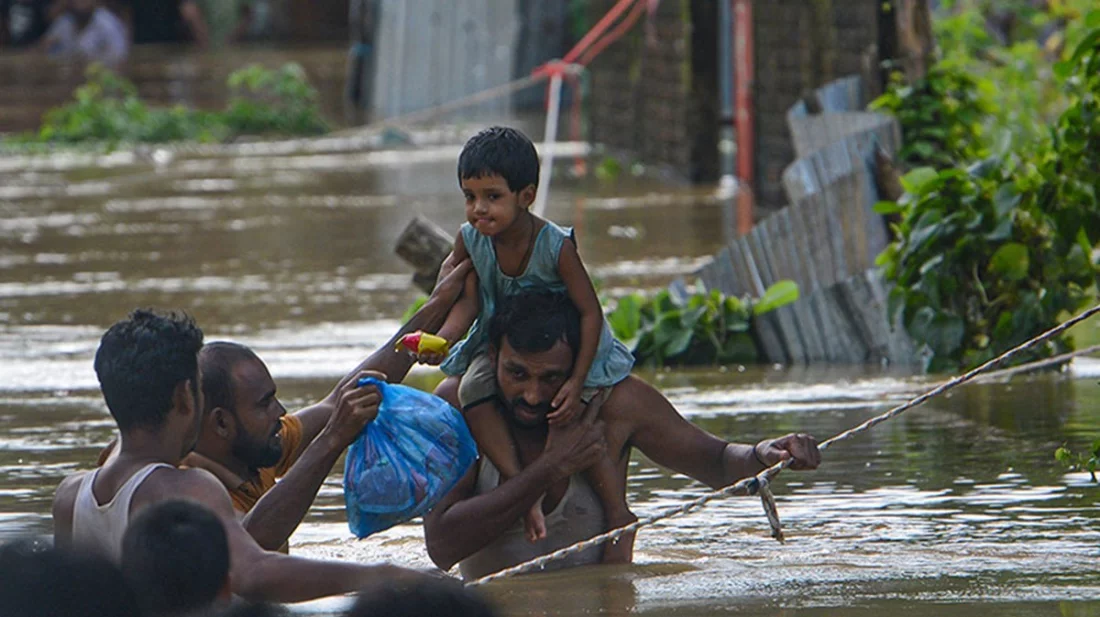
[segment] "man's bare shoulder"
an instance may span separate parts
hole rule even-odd
[[[71,511],[72,507],[77,495],[82,481],[91,472],[87,471],[83,471],[70,475],[63,479],[56,490],[53,505],[55,513],[59,510]]]
[[[198,502],[218,512],[227,508],[232,508],[229,496],[223,484],[211,472],[198,468],[163,468],[152,473],[135,495],[135,499],[144,505],[172,499],[184,499]]]
[[[649,385],[637,377],[630,375],[612,387],[610,392],[600,408],[599,418],[607,424],[615,424],[634,421],[638,413],[642,412],[638,407],[638,399],[643,390],[652,389]]]

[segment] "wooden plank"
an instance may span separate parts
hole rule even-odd
[[[791,248],[794,241],[788,234],[789,206],[770,217],[771,225],[771,233],[764,248],[776,280],[790,280],[798,284],[799,276],[792,258],[793,254]],[[810,323],[795,304],[785,307],[785,312],[789,313],[798,336],[801,362],[809,361],[814,345],[810,340],[814,335]],[[792,356],[796,355],[792,350]]]
[[[874,211],[874,206],[880,199],[875,179],[874,154],[879,140],[875,134],[869,132],[849,144],[849,154],[857,170],[855,191],[861,207],[857,210],[858,225],[864,245],[864,250],[868,256],[868,260],[860,271],[873,267],[875,259],[887,246],[889,239],[884,218]]]
[[[790,279],[796,282],[799,286],[800,300],[792,305],[799,326],[807,361],[819,361],[823,359],[825,347],[819,325],[807,302],[802,300],[811,292],[811,283],[805,271],[805,265],[801,250],[804,241],[795,234],[792,220],[795,206],[789,206],[776,215],[778,225],[782,230],[781,239],[786,240],[777,246],[785,254],[785,259],[790,269]]]
[[[864,159],[866,172],[865,189],[869,196],[865,213],[867,236],[870,250],[875,258],[890,244],[890,233],[885,219],[873,209],[876,204],[884,198],[879,192],[875,177],[875,153],[881,146],[881,137],[877,134],[865,144],[865,149],[860,151]]]
[[[861,77],[857,75],[835,80],[816,90],[815,95],[823,112],[830,113],[861,110],[865,106],[862,100],[862,86]]]
[[[790,362],[784,345],[779,335],[779,330],[774,315],[766,314],[753,318],[753,331],[756,337],[761,355],[769,362],[785,364]],[[735,244],[744,268],[749,272],[751,289],[757,290],[751,294],[757,297],[763,293],[762,284],[758,271],[748,244],[748,236],[743,236]]]
[[[859,335],[853,327],[851,317],[846,309],[842,293],[843,281],[821,291],[824,298],[824,304],[831,313],[836,332],[838,342],[837,361],[846,363],[857,364],[863,363],[867,356],[867,351]]]
[[[789,241],[786,235],[785,230],[780,223],[780,216],[785,208],[771,215],[764,221],[765,225],[761,237],[765,242],[762,243],[767,251],[767,257],[774,283],[780,280],[791,279],[791,268],[788,262],[784,248]]]
[[[812,207],[810,200],[805,200],[787,207],[788,221],[792,243],[792,251],[798,264],[798,268],[801,274],[803,288],[803,295],[807,295],[819,286],[814,262],[815,256],[813,249],[816,235],[807,229],[805,222],[807,208]]]
[[[888,358],[891,363],[902,365],[915,365],[921,362],[916,346],[905,330],[899,319],[892,321],[892,317],[886,311],[890,286],[885,280],[880,269],[873,269],[863,273],[867,280],[869,288],[879,304],[882,308],[882,318],[886,323],[889,334],[888,345]]]
[[[754,248],[754,254],[762,274],[766,274],[765,286],[769,287],[779,281],[776,266],[776,253],[773,249],[773,237],[777,219],[774,215],[767,220],[769,226],[757,226],[750,235],[750,247]],[[780,308],[774,311],[779,329],[779,334],[791,363],[804,363],[806,359],[805,346],[803,342],[797,317],[789,306]]]
[[[817,287],[806,250],[808,241],[803,232],[800,219],[802,206],[797,204],[788,207],[776,215],[778,221],[784,232],[782,237],[787,240],[780,246],[787,254],[786,258],[791,270],[792,278],[799,286],[800,300],[792,306],[799,324],[806,353],[807,361],[822,361],[825,356],[825,341],[821,324],[807,299]]]
[[[846,269],[841,275],[841,280],[845,279],[853,274],[862,272],[870,263],[867,257],[867,244],[863,226],[862,216],[863,204],[858,202],[859,197],[857,192],[858,182],[856,174],[854,172],[844,174],[838,177],[832,186],[838,206],[839,222],[843,236],[844,250]],[[843,145],[844,141],[837,144]]]
[[[829,234],[827,205],[825,197],[821,192],[806,197],[800,202],[807,243],[811,259],[809,263],[815,273],[816,287],[826,287],[837,281],[834,266],[835,261],[832,252],[832,245]]]
[[[806,302],[809,311],[813,316],[813,323],[817,327],[823,342],[823,351],[820,360],[831,362],[839,361],[842,347],[839,338],[839,330],[834,321],[834,315],[825,300],[824,290],[819,288],[801,301]]]
[[[753,332],[757,341],[761,357],[767,362],[779,364],[789,364],[789,359],[780,340],[774,314],[767,314],[753,317]]]
[[[738,297],[757,295],[756,290],[745,255],[745,238],[741,237],[730,243],[730,263],[731,269],[739,284]]]
[[[877,304],[865,278],[860,274],[849,278],[836,286],[838,304],[848,317],[849,325],[864,349],[864,362],[881,363],[888,358],[888,338],[881,308]]]
[[[800,201],[806,196],[820,191],[815,170],[812,162],[809,158],[797,160],[785,169],[782,176],[782,184],[788,200],[792,204]]]
[[[859,112],[844,112],[810,116],[789,118],[788,123],[796,159],[801,159],[809,156],[833,143],[852,135],[889,130],[889,123],[894,119],[877,113]]]
[[[727,246],[719,254],[716,264],[719,283],[717,288],[722,294],[740,297],[743,294],[742,287],[743,282],[737,278],[736,273],[732,267],[731,258],[732,248]]]
[[[724,247],[708,262],[696,270],[693,274],[701,282],[707,291],[719,289],[720,279],[719,268],[716,262],[728,249]]]
[[[836,203],[836,196],[831,190],[821,191],[823,207],[821,211],[823,225],[819,227],[826,236],[830,251],[832,270],[828,279],[830,285],[843,278],[848,271],[845,259],[845,252],[843,230],[840,225],[840,212],[843,205]],[[831,174],[827,159],[821,155],[824,150],[807,159],[813,162],[818,179],[828,178]],[[826,285],[825,279],[821,284]]]

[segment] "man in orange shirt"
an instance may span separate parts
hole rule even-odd
[[[340,388],[365,371],[392,382],[403,381],[414,361],[413,355],[394,351],[396,340],[415,330],[434,331],[440,327],[461,291],[472,266],[465,262],[461,270],[442,279],[425,305],[386,343],[346,375],[324,399],[289,415],[277,396],[276,386],[264,362],[249,347],[233,342],[214,342],[205,344],[198,355],[203,394],[203,417],[199,438],[193,451],[183,460],[183,466],[208,470],[225,486],[244,527],[263,549],[288,552],[287,540],[304,518],[324,481],[343,452],[344,444],[326,430],[336,409]],[[104,452],[99,463],[105,462],[109,451]],[[377,390],[371,396],[378,400]]]
[[[276,385],[262,360],[248,347],[236,343],[218,342],[205,344],[199,355],[199,366],[203,376],[204,416],[199,440],[184,464],[210,471],[225,485],[246,529],[264,549],[287,551],[287,540],[305,516],[324,481],[343,452],[342,443],[328,438],[325,429],[336,408],[338,393],[345,382],[368,370],[380,378],[397,383],[404,379],[416,358],[410,354],[394,351],[397,339],[414,330],[434,331],[440,327],[460,292],[471,267],[466,264],[456,276],[449,275],[440,282],[426,304],[385,344],[347,374],[324,399],[289,415],[276,395]]]

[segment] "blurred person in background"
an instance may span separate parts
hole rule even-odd
[[[194,32],[196,42],[203,47],[219,48],[240,42],[245,39],[251,28],[254,15],[254,0],[194,0],[200,14],[203,26],[200,32]]]
[[[196,41],[205,36],[206,29],[202,14],[195,0],[121,0],[119,9],[129,26],[134,44],[172,44]]]
[[[49,26],[50,18],[49,14],[50,4],[49,0],[0,0],[0,46],[19,48],[29,47],[36,43],[45,33]]]
[[[121,20],[110,11],[100,5],[99,0],[68,0],[67,11],[53,23],[40,44],[40,48],[53,57],[74,59],[86,62],[98,62],[115,69],[125,62],[129,52],[129,37]]]

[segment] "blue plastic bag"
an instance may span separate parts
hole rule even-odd
[[[361,538],[424,514],[452,489],[477,458],[476,444],[460,412],[439,397],[410,387],[385,383],[373,378],[362,378],[358,385],[372,384],[379,388],[382,398],[377,418],[367,425],[348,450],[345,462],[344,487],[348,522],[352,533]]]

